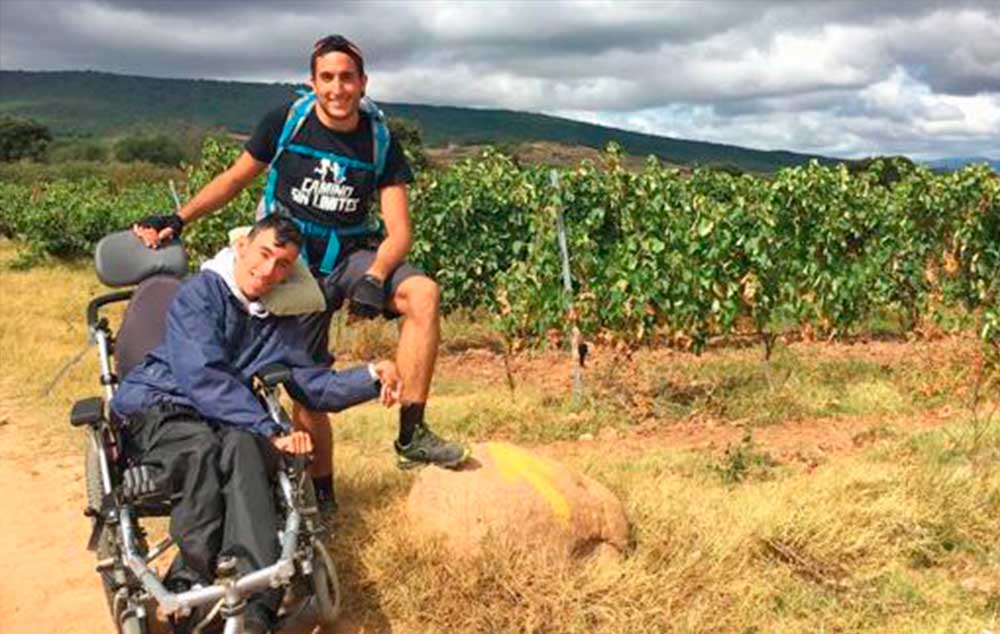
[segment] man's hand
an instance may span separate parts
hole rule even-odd
[[[272,438],[273,445],[279,450],[286,453],[297,455],[303,455],[311,452],[313,448],[312,438],[311,435],[304,431],[293,431],[291,434],[279,437]]]
[[[162,243],[170,240],[179,237],[183,229],[184,221],[177,213],[161,215],[151,215],[135,223],[132,227],[133,231],[144,243],[147,247],[156,248]]]
[[[403,384],[402,379],[394,362],[390,361],[382,361],[374,365],[375,371],[379,378],[381,385],[381,389],[379,400],[385,407],[390,407],[398,403],[401,396]]]
[[[356,282],[350,290],[350,299],[349,312],[355,316],[367,319],[378,317],[383,312],[386,298],[384,281],[370,273],[366,273],[361,279]]]

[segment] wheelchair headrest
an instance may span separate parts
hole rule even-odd
[[[148,249],[130,229],[105,236],[98,244],[95,250],[95,266],[98,277],[104,284],[114,287],[121,287],[134,285],[152,276],[164,274],[179,277],[185,276],[188,271],[188,259],[181,242],[176,239],[157,249]]]

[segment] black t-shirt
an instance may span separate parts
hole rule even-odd
[[[413,173],[398,141],[392,137],[388,148],[384,170],[376,185],[374,171],[295,153],[287,148],[277,162],[278,179],[275,196],[295,217],[323,224],[341,227],[360,224],[367,220],[374,194],[378,188],[413,181]],[[369,117],[363,113],[355,131],[344,133],[331,130],[320,122],[313,109],[290,143],[332,153],[365,163],[374,163],[372,127]],[[288,115],[290,104],[269,112],[261,121],[244,147],[258,161],[270,163],[276,151],[277,143]]]

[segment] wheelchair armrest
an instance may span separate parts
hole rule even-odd
[[[93,397],[84,399],[75,402],[71,410],[70,417],[71,426],[77,427],[83,425],[95,425],[104,419],[104,403],[102,397]]]
[[[277,364],[271,364],[262,369],[256,374],[256,378],[267,387],[272,388],[291,381],[292,375],[291,369],[287,366],[275,363]]]

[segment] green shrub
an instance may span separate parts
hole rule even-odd
[[[74,161],[51,164],[22,161],[13,163],[0,163],[0,182],[16,183],[30,185],[66,180],[81,180],[93,178],[108,180],[118,188],[147,184],[157,187],[168,187],[167,183],[172,179],[178,186],[182,186],[186,180],[185,172],[176,167],[160,166],[144,163],[124,163],[109,161]]]
[[[106,160],[110,152],[106,145],[98,141],[91,139],[78,140],[74,139],[53,144],[49,151],[49,160],[54,163],[63,163],[73,161],[98,162]]]
[[[0,118],[0,162],[16,161],[25,159],[39,161],[45,158],[47,148],[52,139],[51,134],[46,127],[32,120],[24,120],[5,116]]]
[[[121,162],[146,162],[156,165],[179,166],[184,158],[183,150],[180,144],[172,138],[162,134],[147,136],[128,136],[114,144],[115,157]]]
[[[32,253],[59,257],[90,256],[98,240],[109,233],[127,228],[134,221],[148,214],[150,208],[166,208],[169,204],[169,194],[164,187],[161,192],[144,185],[121,189],[104,179],[91,178],[74,181],[58,181],[32,187],[0,182],[0,234],[26,242]]]

